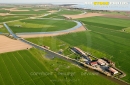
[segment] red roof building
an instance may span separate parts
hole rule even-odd
[[[109,71],[113,74],[117,74],[118,72],[118,71],[111,67],[110,66]]]
[[[91,66],[95,66],[98,65],[97,61],[92,62],[90,64]]]

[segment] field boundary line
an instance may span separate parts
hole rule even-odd
[[[3,84],[5,85],[5,81],[4,83],[3,78],[0,72],[0,76],[2,79]],[[1,57],[1,56],[0,55],[0,57]]]
[[[5,65],[8,73],[13,83],[13,85],[15,85],[13,80],[7,67],[2,57],[1,57],[3,62]]]
[[[42,69],[38,66],[36,64],[34,61],[33,62],[31,58],[31,61],[42,71]],[[29,52],[34,58],[34,55],[29,51]],[[51,80],[49,76],[47,76],[49,80],[50,79]],[[50,81],[54,84],[55,85],[54,82]]]
[[[18,71],[12,62],[12,61],[9,56],[9,59],[11,62],[17,73],[23,82],[24,83],[24,82],[20,75]],[[12,56],[15,56],[13,54],[12,52]],[[24,84],[24,85],[25,85],[26,84]]]
[[[32,69],[32,68],[28,63],[27,61],[25,61],[26,60],[17,52],[19,56],[20,55],[21,57],[24,61],[24,62],[26,62],[29,67],[34,71],[34,69]],[[43,82],[44,85],[46,84],[42,81],[42,80],[40,76],[37,77]],[[42,71],[41,68],[40,70]],[[35,79],[37,79],[36,77]]]
[[[14,55],[13,53],[14,58],[18,61],[16,62],[19,62],[19,64],[30,78],[31,81],[36,85],[31,77],[30,77],[25,69],[26,68],[23,68],[23,67],[19,61]]]
[[[1,74],[0,72],[0,75],[4,84],[5,85],[5,83]],[[0,57],[2,57],[1,54]]]
[[[42,64],[45,68],[48,72],[50,70],[45,66],[47,65]],[[57,78],[59,77],[54,74],[55,75],[54,78],[56,77]],[[64,83],[60,82],[61,83],[64,85]],[[50,78],[50,77],[49,76],[49,78]],[[54,85],[55,85],[55,84],[54,83]]]

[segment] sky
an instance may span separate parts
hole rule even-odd
[[[84,8],[92,9],[103,10],[119,10],[123,11],[121,10],[130,11],[130,5],[130,0],[0,0],[0,3],[15,4],[15,3],[18,4],[42,4],[46,3],[57,4],[79,4],[75,7]],[[101,5],[98,6],[85,4],[85,2],[106,2],[104,1],[109,2],[128,2],[129,4],[127,5],[118,5],[120,6],[116,5],[112,6],[111,5],[107,6],[99,6]]]
[[[89,2],[92,1],[90,2],[95,1],[120,1],[124,2],[125,1],[130,2],[130,0],[0,0],[0,3],[56,3],[60,2],[61,3],[66,3],[64,2],[69,3],[80,3]]]
[[[16,3],[21,4],[32,4],[30,3],[35,4],[49,3],[54,4],[78,4],[79,6],[78,7],[84,8],[97,9],[112,10],[125,10],[130,11],[130,0],[0,0],[0,3],[5,3],[12,4]],[[90,6],[85,4],[85,2],[106,2],[104,1],[109,2],[128,2],[129,4],[128,5],[120,6],[115,6],[117,5],[113,6],[106,7],[100,6]]]

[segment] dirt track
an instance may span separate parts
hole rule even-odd
[[[0,13],[0,16],[4,16],[13,15],[15,14],[4,13]]]
[[[47,12],[53,13],[57,12],[57,10],[51,10],[53,11],[49,11]]]
[[[37,34],[25,35],[17,35],[20,37],[25,38],[29,38],[40,37],[44,37],[53,36],[64,35],[70,33],[76,32],[85,31],[86,30],[82,25],[81,27],[75,30],[69,32],[65,32],[54,34]]]
[[[16,8],[12,8],[6,9],[8,8],[2,8],[5,10],[16,11],[30,11],[28,10],[20,10]]]
[[[11,39],[5,36],[1,35],[0,36],[0,53],[10,52],[14,51],[21,50],[29,48],[31,48],[31,46],[24,43],[20,41]]]
[[[99,16],[103,16],[105,14],[95,13],[87,13],[85,14],[73,15],[63,15],[63,16],[74,19],[81,18],[90,17]]]

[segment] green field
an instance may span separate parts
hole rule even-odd
[[[28,8],[22,7],[13,7],[16,8],[16,10],[23,10],[21,11],[15,11],[5,10],[1,8],[4,8],[9,9],[14,8],[12,7],[0,7],[1,9],[0,9],[0,13],[4,13],[17,14],[21,14],[19,15],[25,14],[29,14],[27,15],[32,14],[37,14],[38,15],[42,14],[49,13],[48,11],[51,9],[46,10],[45,8],[41,8],[39,11],[39,8],[34,7]],[[24,10],[29,10],[27,11],[22,11]],[[38,10],[37,11],[37,9],[38,9]]]
[[[124,19],[113,18],[99,17],[88,17],[90,18],[86,18],[78,19],[85,23],[86,21],[86,25],[88,21],[89,22],[101,24],[109,25],[116,26],[125,27],[129,27],[130,25],[130,20]],[[94,24],[94,26],[95,26],[95,25]],[[107,28],[107,27],[106,26],[106,28]]]
[[[59,51],[54,49],[64,49],[64,47],[59,48],[58,46],[63,44],[56,43],[59,42],[64,42],[64,44],[67,43],[65,47],[70,46],[76,46],[84,50],[85,51],[90,53],[95,56],[101,58],[99,57],[104,57],[109,59],[115,62],[117,67],[126,73],[126,77],[125,77],[122,79],[130,83],[130,69],[128,66],[130,65],[129,61],[130,61],[129,55],[130,57],[130,43],[130,34],[125,32],[117,31],[123,29],[123,27],[127,27],[130,25],[128,20],[120,19],[109,18],[99,17],[90,17],[92,18],[80,19],[87,27],[90,31],[75,33],[67,34],[68,35],[63,35],[52,38],[48,37],[48,39],[46,38],[40,38],[28,39],[28,40],[38,44],[40,45],[41,43],[44,45],[50,46],[53,49],[51,50]],[[93,24],[89,23],[88,23],[85,21],[94,22]],[[50,42],[50,44],[46,43],[49,42]],[[122,25],[121,23],[120,21],[122,21]],[[102,20],[102,21],[99,20],[103,19]],[[118,28],[119,26],[119,30]],[[60,45],[57,45],[58,44]]]
[[[10,15],[8,16],[0,16],[0,20],[1,24],[3,22],[11,21],[19,19],[21,19],[26,18],[31,16],[27,15]]]
[[[128,13],[121,11],[123,12],[119,12],[115,11],[116,12],[103,12],[101,13],[107,14],[120,15],[126,15]]]
[[[41,37],[39,38],[31,38],[27,39],[27,40],[37,44],[41,46],[46,45],[44,46],[49,46],[50,48],[50,50],[52,50],[56,52],[60,51],[58,50],[60,49],[64,49],[64,50],[68,48],[69,46],[69,44],[68,44],[64,42],[63,42],[55,37]]]
[[[126,66],[130,65],[129,60],[130,62],[130,57],[129,59],[130,53],[129,54],[130,47],[129,49],[130,45],[130,37],[129,39],[130,35],[130,34],[121,32],[120,31],[116,31],[116,28],[112,30],[111,29],[106,27],[104,29],[101,25],[101,27],[98,26],[98,27],[94,25],[92,26],[93,25],[88,25],[89,24],[84,22],[84,20],[82,21],[86,24],[87,24],[87,27],[87,28],[92,31],[86,32],[77,33],[61,36],[57,37],[62,40],[63,40],[63,41],[75,46],[79,46],[83,45],[83,47],[86,47],[94,49],[99,51],[107,55],[108,56],[103,56],[101,57],[105,57],[109,59],[110,59],[115,62],[117,67],[124,71],[127,75],[125,78],[122,78],[128,82],[130,82],[130,72],[129,74],[130,69]],[[109,22],[107,23],[117,26],[122,26],[122,25],[127,27],[128,26],[130,25],[130,24],[126,24],[129,23],[129,21],[127,20],[122,20],[122,24],[121,24],[117,21],[113,24],[112,24],[116,19],[113,21],[113,19],[110,19],[112,20],[111,23]],[[97,23],[101,22],[100,21],[100,19],[98,20],[97,18]],[[109,19],[108,19],[108,21],[111,20]],[[95,55],[95,56],[99,57],[96,55]],[[106,21],[105,24],[107,21],[106,19]],[[86,20],[88,20],[87,18]],[[119,21],[121,21],[120,19]],[[127,23],[125,23],[126,21]],[[79,40],[80,38],[80,42]],[[96,20],[95,21],[96,23]],[[127,25],[124,25],[125,24]],[[79,42],[76,42],[77,41]]]
[[[94,12],[98,12],[99,14],[99,12],[104,14],[108,14],[117,15],[124,15],[128,14],[124,11],[107,11],[103,10],[105,11],[98,11],[100,10]]]
[[[45,32],[52,31],[63,30],[71,28],[77,25],[76,24],[76,23],[71,21],[63,20],[59,20],[45,19],[27,19],[29,20],[25,20],[13,22],[8,23],[9,27],[16,33],[25,32]],[[17,25],[19,25],[22,27],[17,27]]]
[[[86,52],[87,52],[99,58],[105,57],[106,58],[111,60],[115,63],[117,68],[121,69],[122,71],[126,73],[126,77],[122,78],[125,81],[130,83],[130,67],[129,69],[130,61],[130,47],[130,20],[114,18],[98,17],[91,17],[87,18],[82,18],[77,20],[82,21],[89,30],[89,31],[80,32],[74,33],[70,33],[66,35],[62,35],[54,37],[29,38],[28,40],[39,45],[44,46],[42,45],[49,46],[51,51],[52,50],[58,53],[62,48],[63,50],[63,55],[69,56],[71,53],[72,55],[68,57],[74,58],[77,58],[75,54],[72,54],[68,48],[71,46],[75,46],[80,48]],[[1,65],[0,74],[0,85],[105,85],[117,85],[116,83],[96,73],[88,71],[86,71],[66,61],[56,58],[50,59],[46,57],[44,57],[48,55],[44,52],[42,52],[34,48],[31,48],[33,49],[13,52],[5,53],[0,54],[0,67]],[[64,30],[75,26],[76,24],[77,23],[67,20],[62,20],[42,19],[26,19],[28,20],[23,20],[11,22],[7,23],[10,28],[12,29],[14,33],[29,32],[46,32]],[[0,26],[4,22],[27,18],[29,17],[33,17],[37,15],[41,15],[47,13],[48,13],[49,10],[43,8],[43,10],[35,11],[33,11],[40,8],[17,8],[23,10],[28,10],[30,11],[14,12],[10,12],[11,14],[15,14],[17,15],[4,16],[0,16]],[[61,11],[57,13],[43,17],[44,18],[59,18],[63,19],[65,18],[61,15],[69,15],[80,14],[84,12],[81,10],[71,10],[61,9]],[[4,26],[0,28],[0,33],[3,32],[7,32],[7,31]],[[10,11],[2,10],[1,8],[0,13],[6,13]],[[73,75],[69,74],[68,76],[66,73],[76,73]],[[111,13],[115,14],[117,13],[113,12]]]
[[[9,13],[11,11],[0,9],[0,13]]]
[[[0,32],[4,33],[8,33],[7,29],[2,25],[4,24],[0,24]]]
[[[124,28],[123,31],[124,32],[130,33],[130,27],[126,28]]]
[[[72,64],[65,61],[57,58],[51,59],[44,57],[45,53],[37,50],[33,48],[34,49],[19,51],[13,52],[0,54],[0,65],[2,69],[0,69],[0,85],[80,85],[86,85],[86,83],[89,83],[89,85],[95,85],[96,82],[96,85],[104,85],[104,83],[106,83],[105,85],[117,85],[117,84],[109,80],[102,77],[97,73],[93,73],[88,71],[86,71],[77,67]]]
[[[28,11],[13,11],[9,13],[14,14],[39,14],[37,15],[41,14],[45,14],[49,12],[46,12],[49,10],[43,10],[35,11],[31,9]],[[27,8],[27,10],[28,10],[28,9]]]

